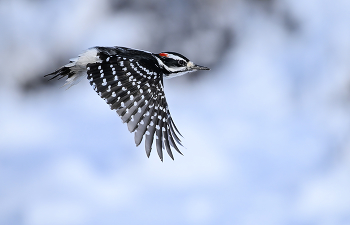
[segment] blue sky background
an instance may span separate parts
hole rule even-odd
[[[350,18],[350,0],[231,0],[151,1],[67,0],[2,0],[0,7],[0,224],[9,225],[151,224],[304,225],[346,225],[350,224]],[[212,70],[165,81],[165,92],[174,121],[184,137],[183,157],[176,153],[174,162],[167,155],[162,163],[154,152],[147,159],[143,145],[135,147],[133,137],[119,118],[92,89],[86,80],[67,90],[59,87],[64,83],[57,80],[48,86],[41,78],[91,46],[113,46],[117,45],[155,51],[179,51],[200,65],[210,66]]]

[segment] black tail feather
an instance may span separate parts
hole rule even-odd
[[[48,80],[54,80],[52,79],[58,78],[58,80],[59,80],[65,77],[69,78],[70,77],[74,75],[74,72],[68,67],[61,67],[61,68],[57,70],[52,73],[46,75],[43,77],[53,76]]]

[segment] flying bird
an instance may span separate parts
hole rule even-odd
[[[164,92],[163,78],[170,78],[182,75],[186,73],[201,70],[210,70],[207,67],[196,65],[184,56],[178,53],[172,52],[162,52],[157,54],[146,51],[116,46],[114,47],[94,47],[90,48],[76,58],[70,60],[70,62],[52,73],[44,76],[51,76],[50,80],[57,78],[66,78],[66,82],[64,86],[70,87],[79,82],[81,78],[86,76],[91,85],[100,97],[104,99],[111,109],[116,111],[124,123],[126,123],[130,132],[134,132],[134,136],[136,147],[140,144],[144,136],[145,138],[145,149],[148,158],[151,152],[153,142],[155,136],[156,149],[161,160],[163,161],[163,149],[165,149],[171,158],[174,159],[171,149],[172,146],[178,153],[182,154],[177,145],[178,144],[182,146],[179,136],[182,136],[175,125],[170,113]]]

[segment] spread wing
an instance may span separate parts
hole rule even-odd
[[[138,147],[145,135],[145,148],[147,156],[149,157],[154,139],[155,138],[157,152],[161,160],[163,160],[163,154],[162,149],[165,149],[171,158],[174,159],[172,154],[171,147],[181,154],[182,154],[176,144],[182,145],[178,135],[181,135],[173,122],[163,90],[163,75],[160,68],[157,67],[154,58],[140,58],[130,57],[126,54],[118,54],[118,51],[109,52],[101,51],[99,57],[101,62],[87,64],[87,72],[90,83],[99,96],[105,100],[112,110],[116,110],[117,114],[121,117],[122,121],[127,124],[130,132],[135,132],[135,142]]]

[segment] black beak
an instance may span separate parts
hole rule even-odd
[[[191,67],[191,70],[210,70],[210,68],[198,65],[193,65],[195,66]]]

